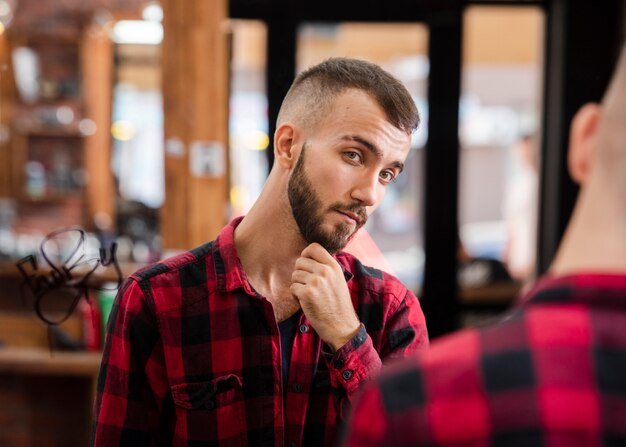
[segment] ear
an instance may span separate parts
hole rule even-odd
[[[276,130],[274,136],[274,152],[275,162],[286,169],[290,169],[293,167],[298,155],[296,147],[296,139],[298,131],[294,124],[287,122],[281,124]]]
[[[568,155],[568,167],[570,175],[574,181],[580,185],[585,183],[591,170],[597,141],[597,131],[602,109],[600,105],[595,103],[588,103],[579,109],[572,121],[570,132],[570,141]]]

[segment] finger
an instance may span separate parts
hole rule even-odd
[[[299,301],[303,298],[304,298],[306,290],[307,285],[306,287],[304,284],[296,283],[292,283],[290,287],[290,291],[295,298]]]
[[[301,256],[307,258],[309,258],[321,263],[329,265],[335,262],[335,261],[331,254],[318,243],[311,243],[302,251]]]
[[[311,273],[300,270],[295,270],[292,274],[291,280],[292,284],[295,283],[303,284],[308,284],[311,278]]]
[[[310,258],[305,257],[301,257],[296,260],[294,267],[294,270],[299,270],[312,273],[317,273],[323,265],[317,261]]]

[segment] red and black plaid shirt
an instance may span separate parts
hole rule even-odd
[[[376,381],[369,383],[355,405],[347,433],[346,446],[351,447],[390,446],[511,446],[586,447],[626,445],[626,276],[591,274],[541,280],[517,309],[501,323],[479,330],[467,330],[434,342],[428,352],[389,368]]]
[[[335,443],[337,425],[344,417],[347,403],[361,384],[381,369],[381,359],[405,356],[428,344],[424,318],[417,298],[394,278],[377,270],[365,267],[351,255],[340,253],[335,257],[343,268],[354,306],[362,324],[358,335],[333,355],[302,314],[293,344],[288,383],[282,381],[280,337],[271,304],[251,288],[235,251],[233,239],[234,229],[240,220],[234,220],[213,242],[135,273],[124,284],[117,297],[111,314],[98,385],[94,426],[94,445],[104,447],[158,445],[188,446],[223,445],[281,446],[302,445],[321,446]]]

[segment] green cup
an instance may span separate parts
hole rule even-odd
[[[101,319],[101,345],[104,346],[106,331],[107,324],[116,295],[117,291],[116,287],[118,285],[114,283],[105,283],[102,288],[98,295],[98,302],[100,311]]]

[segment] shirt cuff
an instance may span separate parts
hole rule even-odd
[[[349,397],[358,390],[361,385],[381,370],[381,360],[373,345],[372,341],[362,322],[358,331],[352,339],[333,354],[329,346],[325,344],[322,352],[326,360],[330,374],[331,381],[331,385],[336,388],[344,388]]]

